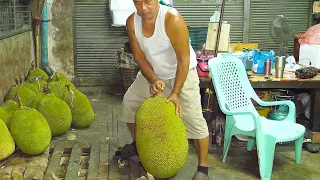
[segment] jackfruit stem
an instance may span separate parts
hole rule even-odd
[[[35,80],[37,81],[39,91],[41,91],[40,79],[42,79],[42,77],[40,76],[36,77],[35,76]]]
[[[71,86],[67,81],[65,85],[67,87],[68,91],[71,91]]]
[[[16,96],[15,100],[17,97],[18,101],[19,107],[22,108],[24,107],[22,101],[21,97],[17,94],[19,93],[16,93],[15,97]]]
[[[21,85],[20,84],[19,78],[17,77],[15,77],[15,81],[17,86]]]
[[[20,85],[23,85],[24,83],[24,78],[22,74],[20,77]]]
[[[163,95],[163,91],[160,90],[156,95],[162,97]]]
[[[44,86],[44,90],[45,94],[51,94],[52,93],[50,87],[49,89],[49,84],[48,83]]]
[[[53,79],[55,76],[58,80],[58,77],[55,70],[54,69],[50,67],[51,73],[52,71],[52,76],[49,78]]]

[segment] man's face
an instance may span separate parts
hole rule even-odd
[[[143,19],[151,19],[157,14],[158,6],[158,0],[133,0],[134,3],[138,13]]]

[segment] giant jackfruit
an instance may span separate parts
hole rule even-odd
[[[21,85],[18,78],[16,78],[16,85],[15,85],[10,88],[8,93],[5,99],[6,101],[9,100],[14,100],[16,98],[16,94],[17,95],[21,98],[24,105],[30,107],[31,107],[33,101],[36,96],[36,94],[30,89],[26,87],[22,86]]]
[[[36,77],[37,77],[41,76],[44,81],[47,81],[49,77],[48,76],[42,69],[38,68],[35,67],[35,65],[34,60],[31,65],[33,66],[31,67],[33,68],[29,69],[27,77],[27,80],[31,80],[35,78]]]
[[[0,161],[1,161],[10,156],[14,152],[15,148],[15,144],[13,139],[7,127],[4,122],[0,119]]]
[[[46,119],[50,127],[53,138],[55,136],[61,135],[67,132],[71,125],[72,120],[72,116],[71,111],[67,104],[62,100],[55,96],[55,95],[49,93],[44,96],[42,96],[42,98],[39,103],[37,107],[37,109]]]
[[[188,152],[188,141],[184,124],[180,116],[175,113],[175,104],[166,102],[167,98],[164,97],[158,96],[147,98],[139,107],[136,113],[136,145],[140,159],[146,171],[155,177],[160,178],[169,178],[174,176],[185,164]]]
[[[50,128],[48,123],[43,115],[35,109],[28,107],[23,106],[21,99],[19,98],[20,109],[13,114],[10,124],[10,131],[15,142],[19,149],[26,154],[33,155],[37,155],[43,153],[49,146],[51,141],[51,137],[52,137]]]
[[[85,95],[76,89],[72,89],[69,84],[68,87],[69,91],[64,94],[63,99],[68,105],[70,107],[72,114],[72,126],[78,128],[84,128],[89,126],[92,124],[95,115],[89,100],[88,99]]]

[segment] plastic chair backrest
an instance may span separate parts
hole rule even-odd
[[[233,112],[242,112],[240,111],[252,112],[257,117],[259,116],[257,112],[252,103],[251,98],[256,95],[248,79],[246,71],[244,66],[241,60],[231,55],[224,55],[216,58],[210,59],[208,65],[212,80],[219,103],[220,108],[224,112],[225,110]]]

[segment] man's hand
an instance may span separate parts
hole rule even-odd
[[[165,83],[163,81],[159,80],[156,80],[152,82],[151,87],[151,91],[153,95],[155,95],[159,93],[159,92],[164,90],[165,88]]]
[[[179,99],[179,95],[173,92],[172,92],[169,97],[168,96],[167,102],[171,102],[175,104],[176,112],[176,114],[180,116],[181,118],[182,116],[182,107]]]

